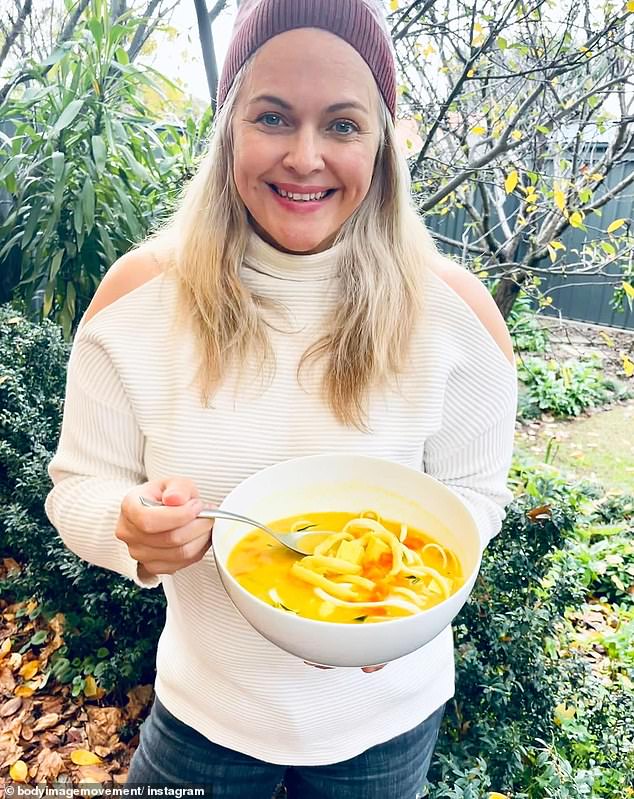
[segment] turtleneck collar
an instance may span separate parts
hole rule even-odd
[[[251,268],[275,278],[292,281],[322,280],[331,278],[336,273],[337,263],[337,255],[341,248],[340,244],[318,253],[304,255],[281,252],[262,239],[255,231],[251,230],[244,258],[244,264]]]

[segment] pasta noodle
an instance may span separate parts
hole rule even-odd
[[[255,530],[247,534],[234,548],[228,562],[229,570],[244,588],[270,604],[301,616],[330,622],[371,623],[419,613],[445,600],[463,584],[459,560],[452,551],[404,523],[381,519],[377,511],[365,510],[358,514],[334,513],[317,513],[270,523],[271,528],[282,531],[310,530],[312,540],[317,542],[311,555],[299,556],[275,542],[262,531]]]

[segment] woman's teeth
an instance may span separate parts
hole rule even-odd
[[[296,193],[289,193],[282,189],[275,186],[271,187],[281,196],[294,201],[310,201],[323,199],[328,194],[329,190],[319,193],[300,194]]]

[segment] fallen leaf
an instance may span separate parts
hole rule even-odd
[[[22,697],[15,696],[3,704],[0,708],[0,717],[5,718],[12,715],[18,711],[22,705],[23,701]]]
[[[21,733],[21,738],[27,742],[31,741],[34,735],[33,730],[31,727],[26,724],[22,726]]]
[[[59,715],[56,713],[49,713],[39,718],[36,723],[34,727],[34,732],[39,732],[48,729],[55,726],[59,721]]]
[[[6,638],[0,646],[0,658],[4,657],[11,651],[12,643],[10,638]]]
[[[102,760],[98,756],[91,752],[84,749],[79,749],[71,752],[71,761],[76,765],[84,766],[101,764]]]
[[[0,669],[0,694],[13,694],[16,683],[12,673],[9,667],[5,666]]]
[[[106,781],[110,782],[110,774],[102,768],[95,766],[86,766],[79,769],[80,782],[89,783],[101,783]]]
[[[37,673],[40,667],[40,663],[37,659],[28,662],[22,665],[19,672],[22,677],[26,680],[31,680]]]
[[[133,720],[139,717],[151,700],[153,693],[153,686],[150,684],[137,686],[127,693],[129,701],[126,707],[126,711],[129,718]]]
[[[28,768],[26,763],[21,760],[17,760],[10,768],[9,772],[12,779],[17,782],[23,782],[26,780],[28,773]]]
[[[36,689],[34,687],[27,685],[20,685],[15,691],[16,696],[25,697],[30,697],[34,694]]]
[[[107,755],[111,749],[119,743],[118,729],[122,726],[122,714],[120,709],[115,707],[87,707],[89,721],[86,727],[90,749],[96,749],[96,747],[104,747],[108,749]]]
[[[38,755],[36,763],[37,764],[36,779],[37,782],[48,782],[52,780],[56,780],[61,771],[65,770],[65,765],[63,757],[59,753],[48,748],[43,748]]]

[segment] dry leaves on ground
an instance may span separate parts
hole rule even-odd
[[[90,696],[72,697],[70,685],[62,685],[55,681],[50,673],[52,656],[63,645],[64,617],[60,613],[47,622],[40,617],[28,619],[38,605],[35,601],[11,604],[0,600],[0,775],[17,781],[29,783],[49,783],[54,780],[73,783],[121,783],[125,781],[131,756],[138,743],[138,733],[127,742],[121,739],[124,728],[137,727],[149,710],[153,694],[152,685],[139,686],[129,692],[127,704],[123,708],[114,706],[94,681],[88,683]],[[28,645],[37,631],[45,631],[48,635],[41,645]],[[4,573],[20,567],[6,558],[0,565]]]

